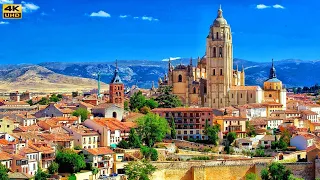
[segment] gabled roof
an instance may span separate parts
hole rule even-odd
[[[114,152],[108,147],[98,147],[100,148],[96,148],[86,149],[84,150],[93,155],[103,155],[110,154],[114,154]]]

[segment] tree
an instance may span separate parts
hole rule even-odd
[[[77,145],[75,147],[74,145],[74,150],[81,150],[82,149],[81,146]]]
[[[148,146],[141,146],[140,151],[144,157],[144,158],[148,160],[157,161],[158,159],[158,153],[156,149],[147,147]]]
[[[33,104],[33,102],[30,98],[30,100],[26,101],[31,107]]]
[[[137,132],[141,139],[148,147],[152,147],[153,146],[155,142],[160,142],[165,137],[166,133],[168,133],[170,129],[168,125],[168,123],[166,119],[156,114],[150,113],[148,113],[148,114],[138,119],[137,122],[138,125]]]
[[[45,97],[42,97],[40,101],[39,100],[38,104],[43,105],[48,105],[49,103],[49,99]]]
[[[175,122],[173,117],[171,116],[170,126],[171,130],[171,137],[172,139],[176,139],[176,135]]]
[[[76,176],[74,175],[76,174],[73,174],[69,176],[68,179],[69,180],[77,180]]]
[[[52,162],[50,166],[48,168],[49,173],[52,174],[56,174],[57,173],[59,168],[59,164],[55,163],[57,162]]]
[[[59,97],[58,98],[56,94],[52,94],[50,98],[49,99],[50,102],[57,102],[61,100]]]
[[[264,149],[260,148],[257,148],[255,151],[254,156],[257,157],[264,157],[265,155]]]
[[[49,176],[46,172],[42,171],[41,167],[40,166],[39,164],[38,167],[37,171],[35,175],[35,180],[46,180]]]
[[[78,92],[72,92],[72,97],[76,97],[80,94]]]
[[[77,117],[81,116],[81,120],[82,122],[86,120],[87,118],[88,120],[89,111],[85,110],[87,109],[81,108],[79,108],[72,113],[73,116],[77,116]]]
[[[96,180],[96,176],[99,172],[99,169],[97,167],[93,167],[92,169],[92,173],[95,177]]]
[[[158,103],[160,108],[173,108],[177,107],[182,106],[182,103],[178,96],[172,94],[172,87],[170,86],[163,86],[158,89],[159,91],[159,96],[155,99]]]
[[[151,109],[147,106],[143,106],[140,110],[140,111],[142,114],[146,114],[151,112]]]
[[[128,180],[150,180],[149,176],[156,170],[156,167],[149,163],[148,161],[144,160],[142,161],[132,161],[130,162],[124,167],[126,175],[128,176]]]
[[[130,132],[128,139],[128,146],[132,148],[140,148],[141,144],[141,141],[134,128],[132,128],[131,127]]]
[[[124,109],[125,111],[129,111],[130,110],[129,106],[129,102],[128,101],[124,101]]]
[[[146,101],[145,95],[144,97],[141,91],[137,92],[135,92],[130,98],[130,109],[132,110],[137,109],[139,110],[145,105]]]
[[[247,134],[249,137],[256,136],[256,133],[255,128],[251,125],[250,125],[249,121],[246,121],[246,124]]]
[[[246,175],[246,180],[257,180],[257,175],[254,173],[250,173]]]
[[[1,180],[9,180],[8,174],[9,170],[10,169],[8,169],[3,165],[0,163],[0,176]]]
[[[233,142],[237,137],[236,133],[234,132],[229,132],[227,135],[227,139],[229,143],[229,145],[233,143]]]
[[[63,98],[62,94],[58,94],[57,96],[60,100],[61,99]]]
[[[292,172],[288,169],[282,164],[281,163],[273,162],[267,168],[262,170],[261,172],[261,176],[262,180],[289,180],[289,177],[292,176]]]
[[[207,129],[206,131],[205,129],[205,133],[208,137],[209,144],[210,143],[211,143],[215,145],[217,145],[217,142],[219,138],[218,135],[219,129],[220,131],[220,127],[219,125],[215,125],[211,127],[210,125]]]
[[[208,129],[210,126],[208,122],[208,119],[206,119],[205,122],[204,130],[204,134],[207,134]]]
[[[86,167],[85,159],[83,155],[79,155],[74,151],[69,149],[65,149],[61,151],[60,151],[57,153],[55,161],[59,164],[59,172],[62,173],[74,173],[78,172],[82,169]]]
[[[118,148],[127,149],[129,149],[129,145],[127,141],[123,140],[121,140],[117,145]]]
[[[146,101],[145,105],[149,107],[151,109],[157,108],[159,105],[157,101],[156,101],[152,98],[151,98],[147,100]]]

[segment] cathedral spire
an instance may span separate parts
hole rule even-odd
[[[272,58],[272,67],[270,69],[269,79],[276,78],[276,70],[274,66],[274,61]]]
[[[118,68],[118,62],[116,59],[115,65],[116,65],[113,77],[111,81],[111,83],[117,83],[122,84],[121,77],[120,79]]]
[[[222,18],[223,17],[222,12],[223,12],[221,7],[221,3],[220,6],[218,10],[218,13],[217,18]]]

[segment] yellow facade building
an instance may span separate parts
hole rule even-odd
[[[282,88],[282,82],[275,77],[275,69],[273,63],[270,72],[270,78],[265,82],[264,86],[265,92],[260,86],[245,86],[245,75],[244,66],[239,72],[238,65],[235,71],[233,68],[233,56],[232,33],[231,28],[223,16],[221,6],[218,11],[217,16],[210,28],[206,41],[206,53],[202,58],[198,58],[196,66],[193,66],[192,58],[191,57],[189,65],[180,64],[175,67],[173,67],[169,58],[168,65],[168,74],[163,77],[165,78],[159,78],[159,86],[173,86],[173,93],[179,97],[185,105],[190,106],[210,107],[215,108],[221,108],[233,105],[242,105],[250,103],[262,103],[266,101],[281,103],[285,108],[286,90]]]

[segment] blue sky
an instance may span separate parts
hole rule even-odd
[[[10,20],[0,19],[0,32],[1,36],[0,51],[0,63],[4,64],[25,63],[36,63],[50,61],[75,62],[98,61],[113,61],[117,59],[134,60],[139,59],[159,61],[168,57],[193,57],[202,56],[205,52],[205,42],[209,27],[215,18],[220,4],[222,4],[223,14],[231,26],[233,33],[234,57],[254,61],[270,61],[271,57],[276,60],[293,58],[307,60],[320,60],[320,24],[318,20],[320,16],[320,1],[316,0],[299,1],[295,0],[166,0],[57,0],[27,0],[22,2],[24,7],[23,20]],[[0,0],[0,3],[9,2],[13,0]],[[18,0],[14,0],[14,3],[22,3]]]

